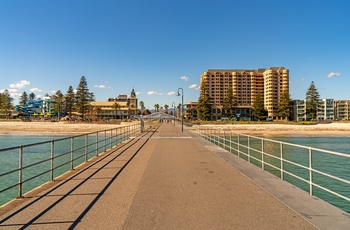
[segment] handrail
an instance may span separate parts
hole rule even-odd
[[[197,126],[197,129],[193,129],[199,136],[244,159],[251,163],[256,161],[255,165],[259,166],[262,170],[269,171],[275,175],[279,172],[279,178],[286,181],[285,174],[297,180],[296,182],[289,180],[289,182],[309,192],[310,195],[314,195],[329,202],[328,198],[323,197],[320,192],[315,193],[314,188],[318,189],[342,199],[350,202],[350,189],[341,191],[337,191],[329,185],[335,182],[340,183],[345,187],[350,185],[350,179],[343,178],[338,175],[333,175],[324,171],[319,167],[315,167],[315,157],[323,157],[316,154],[320,153],[344,159],[350,160],[350,154],[346,154],[337,152],[290,143],[244,134],[236,133],[230,130],[225,130],[218,128]],[[291,153],[297,153],[306,158],[304,162],[294,156],[294,160]],[[307,183],[309,188],[305,189],[298,181]],[[349,202],[347,211],[350,212],[350,204]],[[290,147],[294,149],[285,150]],[[321,175],[324,179],[320,180]],[[289,157],[285,156],[289,153]],[[329,180],[328,183],[324,181]]]
[[[4,182],[0,184],[0,205],[9,201],[15,198],[22,198],[25,193],[46,182],[54,180],[55,178],[85,162],[114,147],[120,143],[142,132],[140,123],[132,125],[115,127],[116,128],[82,134],[29,144],[22,145],[8,148],[0,149],[0,154],[7,154],[12,156],[16,150],[19,152],[18,157],[18,164],[17,168],[11,167],[5,171],[0,171],[0,180],[8,182],[4,186]],[[38,160],[29,159],[36,153]],[[17,196],[13,189],[18,186]],[[18,173],[17,177],[14,175]],[[38,148],[33,150],[32,148]],[[16,177],[18,181],[15,181]]]

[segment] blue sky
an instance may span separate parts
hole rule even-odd
[[[307,88],[313,80],[322,98],[350,99],[347,92],[350,84],[350,15],[350,1],[344,0],[244,0],[197,0],[116,0],[63,0],[57,1],[37,0],[33,1],[21,0],[1,0],[0,8],[0,90],[9,89],[17,103],[19,94],[33,92],[38,96],[53,93],[59,89],[65,94],[69,86],[77,87],[82,75],[86,77],[90,91],[94,92],[97,101],[104,101],[109,97],[115,97],[120,94],[130,94],[133,87],[138,94],[138,99],[144,101],[147,108],[153,109],[155,103],[163,106],[181,103],[181,98],[174,95],[179,87],[184,88],[184,101],[198,101],[199,76],[208,69],[252,69],[283,66],[290,70],[290,92],[292,99],[304,99]]]

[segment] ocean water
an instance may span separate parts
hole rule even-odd
[[[58,139],[63,137],[67,137],[69,136],[59,135],[61,136],[49,135],[17,135],[8,134],[4,135],[0,135],[0,149],[8,148],[12,147],[16,147],[22,145],[30,144],[40,142],[53,140]]]

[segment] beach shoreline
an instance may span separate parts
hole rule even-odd
[[[216,125],[201,125],[200,128],[218,128],[222,130],[229,131],[236,133],[248,135],[269,137],[267,136],[296,136],[300,137],[315,136],[350,136],[350,123],[340,123],[318,124],[311,125],[293,124],[278,124],[271,123],[267,124],[238,124]]]
[[[278,124],[271,123],[267,124],[238,124],[216,125],[200,125],[201,128],[218,128],[222,130],[231,131],[235,133],[239,133],[248,135],[271,136],[346,136],[350,136],[350,123],[337,123],[321,124],[309,125],[287,124]],[[120,127],[128,124],[111,124],[89,123],[78,123],[56,122],[0,122],[0,135],[53,135],[80,134],[112,129]],[[199,126],[195,125],[191,129],[195,129]],[[134,122],[129,124],[135,124]]]
[[[50,135],[54,134],[55,135],[78,134],[87,133],[105,130],[114,129],[123,126],[118,124],[109,124],[87,123],[78,123],[56,122],[0,122],[0,135]]]

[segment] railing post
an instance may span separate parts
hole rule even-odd
[[[237,139],[238,144],[237,149],[238,149],[237,156],[240,157],[240,134],[237,134],[237,137],[238,141]]]
[[[216,145],[219,145],[219,141],[218,136],[219,131],[217,128],[215,131],[216,141]]]
[[[50,180],[53,181],[54,179],[54,140],[52,140],[51,143],[51,157],[50,161],[51,163],[50,176]]]
[[[248,136],[248,162],[250,163],[251,162],[250,157],[250,136]]]
[[[110,148],[114,147],[113,146],[112,139],[113,141],[113,129],[111,129],[110,132]]]
[[[74,166],[74,135],[71,139],[71,170],[73,170]]]
[[[96,147],[95,152],[96,150],[96,156],[98,156],[98,148],[99,150],[98,143],[98,132],[96,132]]]
[[[313,171],[312,162],[312,150],[313,149],[309,148],[309,189],[310,189],[309,193],[312,197],[313,193],[313,180],[312,169]]]
[[[89,161],[88,160],[88,134],[85,134],[85,162]]]
[[[118,135],[118,128],[116,128],[114,129],[115,133],[114,138],[115,139],[114,144],[114,146],[117,145]]]
[[[23,182],[23,147],[21,144],[19,152],[19,175],[18,190],[18,194],[17,198],[22,198]]]
[[[225,129],[223,132],[223,148],[226,149],[226,140]]]
[[[230,131],[230,153],[232,153],[232,131]]]
[[[123,132],[122,137],[122,141],[125,141],[125,126],[123,126]]]
[[[127,128],[128,132],[126,133],[128,133],[127,138],[127,140],[130,139],[131,133],[130,129],[132,128],[129,126]]]
[[[220,129],[218,129],[217,142],[217,146],[221,147],[220,146]]]
[[[264,139],[262,139],[262,155],[261,156],[262,159],[261,162],[262,160],[261,165],[262,163],[261,167],[263,171],[264,169]]]
[[[104,130],[104,152],[106,152],[106,130]]]
[[[284,143],[280,142],[280,161],[281,175],[280,175],[282,180],[284,180],[284,166],[283,151],[283,144]]]

